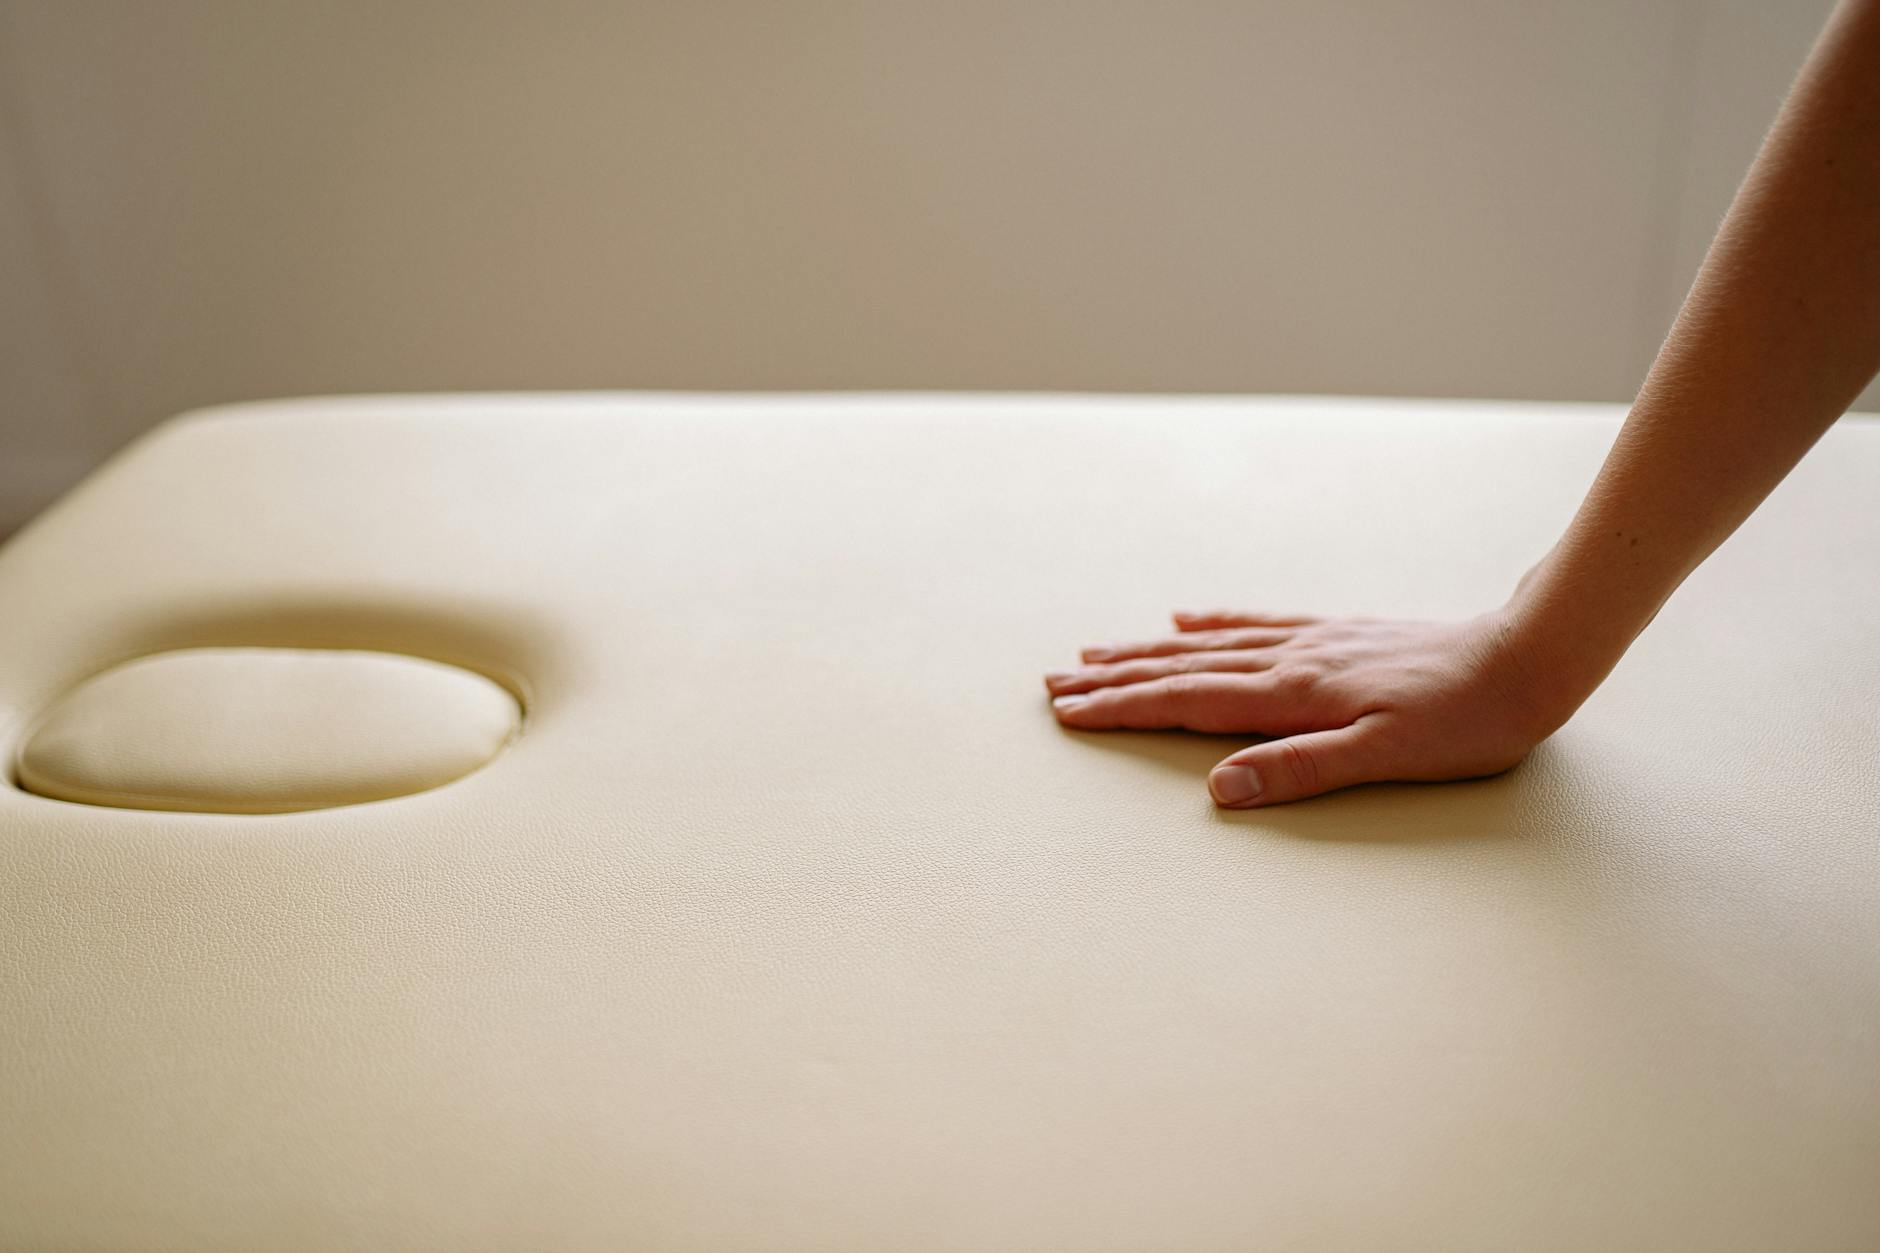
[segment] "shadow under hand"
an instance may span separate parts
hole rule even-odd
[[[1547,834],[1546,757],[1559,750],[1544,742],[1519,767],[1495,777],[1446,783],[1384,783],[1363,785],[1288,804],[1250,810],[1214,809],[1216,821],[1300,839],[1362,843],[1409,843],[1509,841]],[[1097,750],[1119,753],[1187,777],[1204,796],[1208,772],[1223,758],[1249,745],[1249,738],[1180,732],[1068,732]]]

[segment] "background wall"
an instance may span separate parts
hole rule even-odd
[[[993,388],[1329,392],[1622,400],[1632,395],[1781,96],[1829,9],[1828,0],[1593,0],[1562,4],[1413,0],[1030,0],[840,3],[823,0],[642,0],[638,3],[185,0],[0,0],[0,528],[25,515],[103,455],[166,414],[204,403],[289,393],[470,388]]]

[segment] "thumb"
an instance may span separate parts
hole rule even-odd
[[[1207,784],[1217,804],[1227,808],[1254,808],[1302,799],[1345,787],[1390,778],[1376,727],[1361,722],[1342,728],[1275,739],[1230,755],[1211,771]]]

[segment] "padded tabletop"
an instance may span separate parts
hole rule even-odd
[[[1039,678],[1087,643],[1163,632],[1170,609],[1221,606],[1401,616],[1469,615],[1497,603],[1565,525],[1616,429],[1616,408],[1359,400],[641,395],[315,399],[227,408],[174,420],[134,445],[0,550],[0,749],[10,763],[42,712],[111,666],[177,649],[359,649],[439,661],[498,681],[521,701],[522,729],[494,760],[449,783],[395,798],[284,814],[155,812],[0,791],[0,1248],[80,1250],[1873,1250],[1880,1233],[1880,425],[1847,419],[1674,599],[1595,698],[1515,772],[1466,785],[1378,786],[1257,812],[1215,810],[1204,775],[1239,739],[1060,730]]]

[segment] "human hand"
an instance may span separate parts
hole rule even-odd
[[[1449,781],[1495,774],[1512,767],[1565,720],[1582,697],[1547,691],[1519,647],[1507,613],[1497,612],[1454,624],[1224,612],[1173,615],[1179,634],[1159,639],[1084,648],[1081,667],[1045,675],[1059,723],[1078,730],[1172,729],[1279,737],[1229,755],[1208,776],[1211,795],[1223,807],[1250,808],[1297,800],[1351,785],[1386,780]]]

